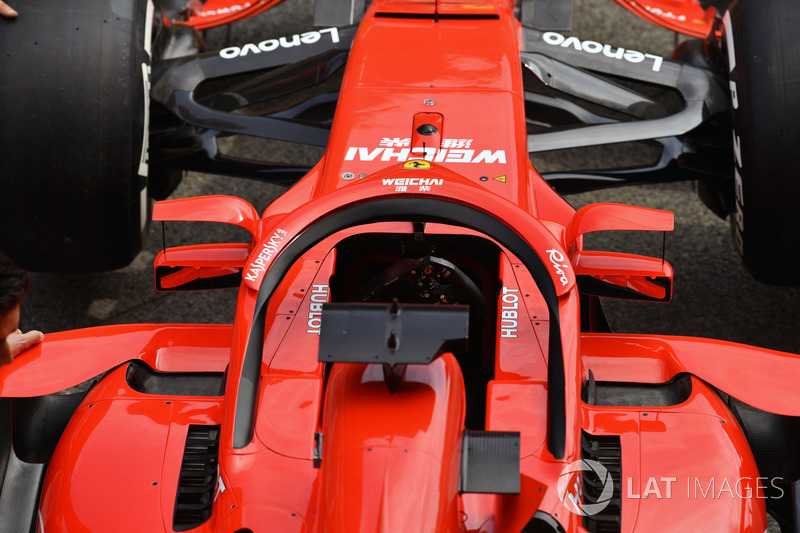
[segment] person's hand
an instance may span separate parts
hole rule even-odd
[[[0,16],[8,18],[16,18],[18,15],[17,11],[16,11],[4,2],[0,0]]]
[[[18,354],[30,347],[40,342],[44,339],[44,335],[41,331],[33,330],[23,334],[18,328],[17,330],[11,333],[0,346],[0,365],[11,363]]]

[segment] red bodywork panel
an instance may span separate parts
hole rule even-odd
[[[764,501],[756,498],[696,498],[694,481],[707,490],[710,480],[758,479],[758,470],[744,434],[713,386],[760,409],[800,417],[796,378],[800,373],[799,356],[709,340],[581,332],[581,302],[575,276],[590,276],[624,286],[633,276],[673,276],[664,260],[582,250],[584,233],[611,230],[671,231],[674,222],[670,213],[619,205],[591,206],[576,212],[541,179],[528,160],[523,90],[519,62],[520,27],[510,2],[439,2],[437,21],[430,1],[373,1],[353,44],[325,156],[307,176],[268,207],[261,216],[244,201],[224,196],[159,202],[153,212],[155,220],[204,220],[239,225],[253,235],[249,244],[205,245],[166,250],[156,264],[243,269],[234,325],[115,326],[53,334],[0,371],[0,392],[5,398],[48,395],[108,371],[77,409],[48,468],[40,506],[40,531],[171,531],[188,426],[220,425],[218,467],[210,517],[190,530],[200,532],[425,531],[520,531],[537,512],[549,514],[566,531],[584,531],[583,520],[565,504],[572,493],[558,490],[564,468],[582,458],[582,434],[619,438],[622,492],[619,514],[622,532],[677,529],[762,532],[767,528]],[[411,247],[426,238],[482,282],[485,311],[471,315],[470,356],[446,352],[427,365],[409,365],[394,391],[389,389],[382,364],[322,363],[318,359],[324,302],[359,300],[357,288],[398,260],[385,242]],[[462,436],[477,411],[481,430],[519,433],[519,494],[461,493]],[[690,392],[681,401],[663,406],[596,405],[581,397],[591,376],[598,382],[661,384],[686,374]],[[205,396],[136,391],[127,375],[134,360],[162,373],[225,373],[224,394]],[[441,207],[441,212],[423,211],[426,224],[382,212],[403,205]],[[697,3],[660,1],[693,12]],[[177,273],[171,278],[174,288],[190,278]],[[488,376],[476,394],[475,375]],[[655,490],[669,490],[672,497],[654,497]]]
[[[612,0],[647,21],[674,31],[695,37],[704,38],[719,28],[715,21],[718,15],[716,8],[710,7],[704,9],[701,5],[699,0]]]
[[[186,20],[178,20],[177,22],[192,26],[200,30],[233,22],[254,16],[281,2],[281,0],[191,0],[188,4],[184,14]]]
[[[611,0],[647,21],[674,31],[695,37],[703,38],[716,30],[715,19],[719,14],[716,8],[710,7],[704,9],[698,0]],[[200,30],[233,22],[254,16],[283,1],[284,0],[191,0],[182,14],[185,18],[176,22],[192,26]],[[443,15],[468,13],[472,15],[496,14],[495,7],[490,4],[442,0],[438,2],[438,9],[434,8],[432,2],[425,0],[420,1],[405,1],[385,2],[383,9],[384,13],[413,14],[417,15],[438,13]],[[513,6],[513,2],[497,2]]]

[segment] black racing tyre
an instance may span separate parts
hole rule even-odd
[[[15,20],[0,19],[0,180],[3,202],[0,212],[0,246],[22,266],[31,270],[72,272],[110,270],[128,265],[141,249],[147,230],[148,213],[146,152],[149,99],[150,39],[153,9],[147,0],[17,0],[10,2],[21,15]]]
[[[756,279],[766,283],[784,285],[800,285],[800,173],[797,169],[797,156],[800,140],[800,49],[797,45],[797,30],[800,26],[800,3],[796,0],[735,0],[725,15],[724,26],[733,109],[732,114],[735,162],[735,210],[731,221],[735,241],[744,265]]]
[[[745,433],[759,469],[759,475],[772,479],[779,479],[783,481],[795,481],[800,479],[800,417],[783,416],[757,409],[733,397],[728,397],[728,403],[729,407]]]

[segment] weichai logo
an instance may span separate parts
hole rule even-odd
[[[480,149],[473,147],[473,139],[443,139],[439,147],[428,146],[422,147],[411,147],[411,138],[397,138],[383,137],[377,146],[349,146],[344,157],[345,161],[375,162],[403,162],[417,160],[438,163],[468,163],[505,164],[507,161],[505,149]]]

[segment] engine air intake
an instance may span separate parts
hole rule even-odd
[[[215,486],[218,469],[218,459],[220,426],[190,425],[187,435],[186,442],[179,478],[173,522],[173,529],[178,532],[190,530],[207,521],[211,516]]]
[[[583,432],[581,442],[582,456],[584,460],[597,462],[605,468],[613,484],[610,498],[606,497],[604,481],[584,471],[582,478],[582,492],[584,508],[594,504],[602,504],[601,500],[606,503],[598,512],[583,517],[583,527],[591,533],[621,533],[621,490],[622,486],[621,465],[621,446],[619,436],[613,435],[596,436]]]

